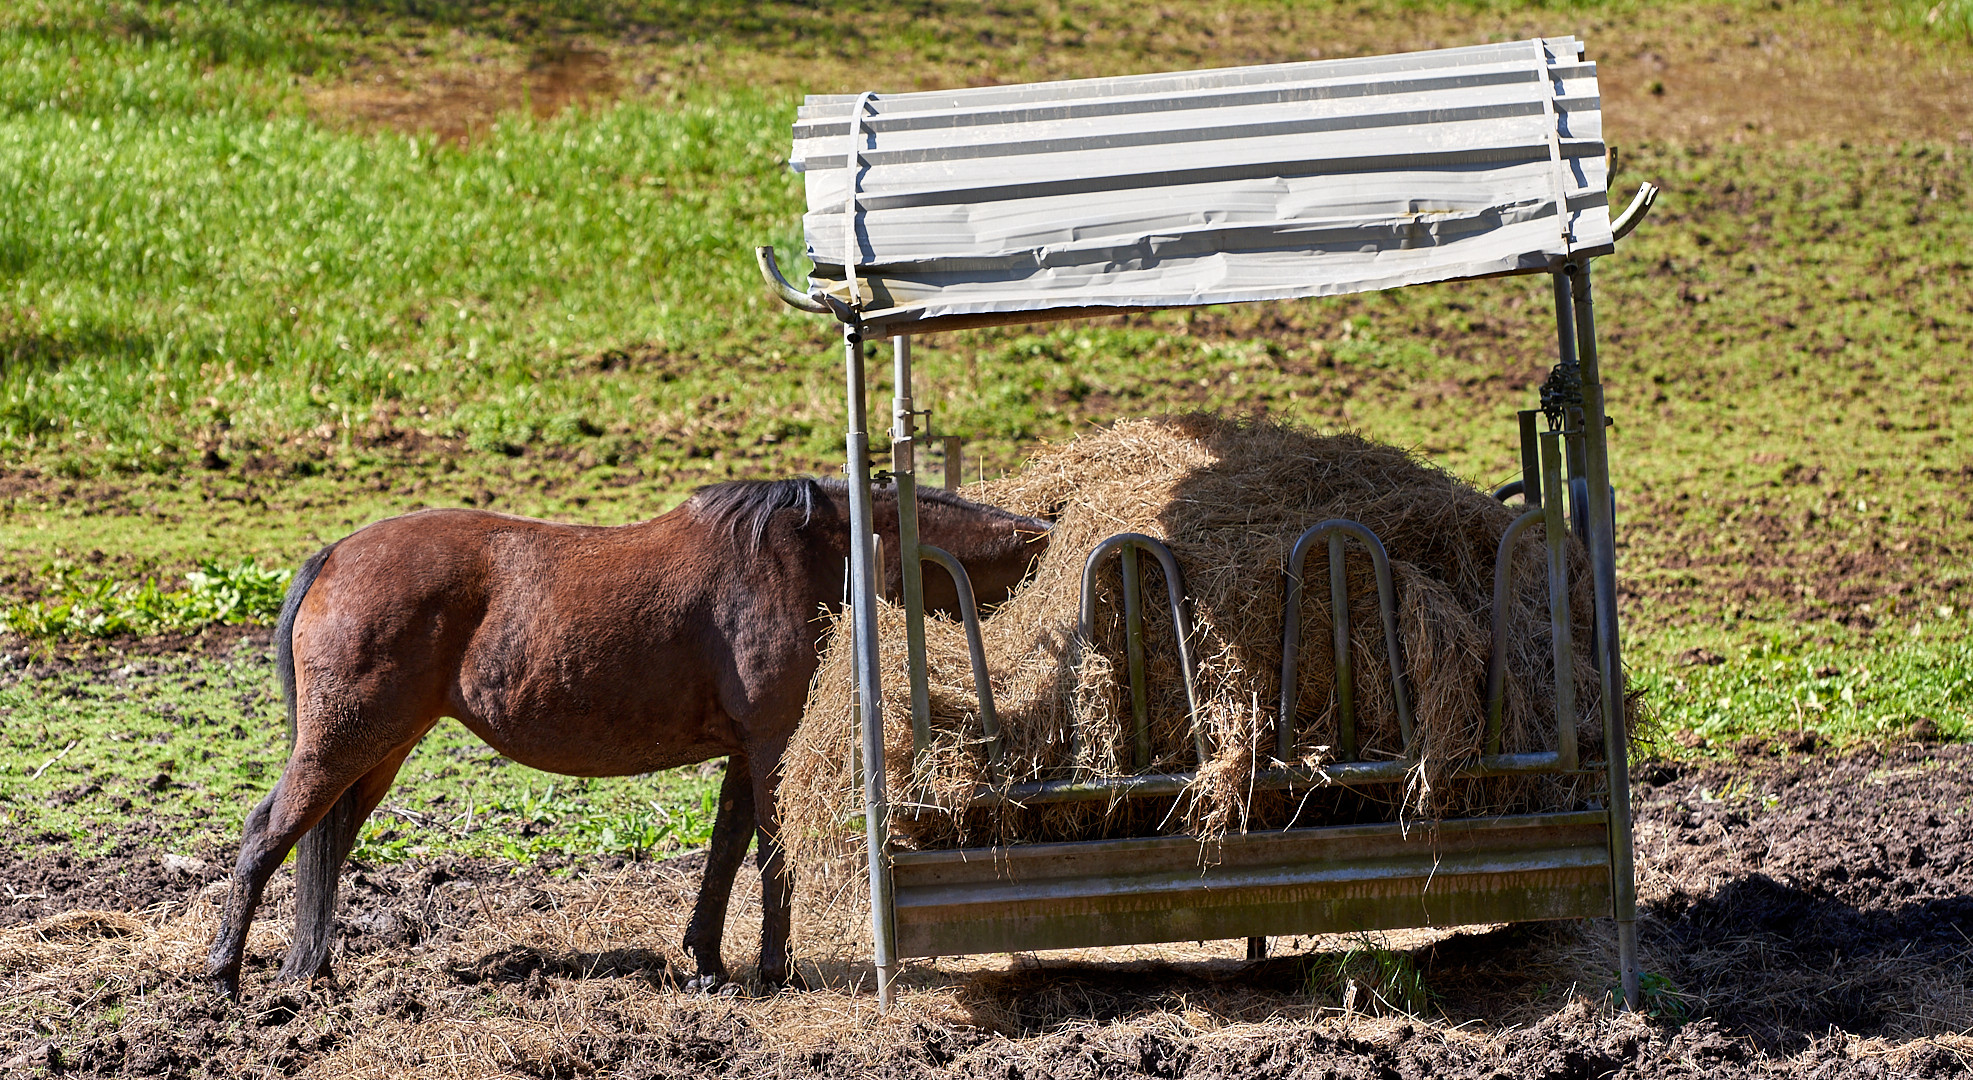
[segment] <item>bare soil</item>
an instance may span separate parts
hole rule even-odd
[[[286,935],[288,875],[277,876],[266,920],[256,925],[242,1001],[217,1001],[196,977],[223,887],[224,851],[201,867],[169,866],[135,834],[105,859],[37,857],[0,873],[15,896],[0,946],[0,1067],[10,1075],[119,1076],[365,1075],[472,1076],[1273,1076],[1277,1077],[1948,1076],[1973,1068],[1973,822],[1973,748],[1915,745],[1835,757],[1806,737],[1743,747],[1733,765],[1643,764],[1635,783],[1647,1016],[1612,1009],[1608,924],[1550,924],[1357,939],[1276,939],[1276,957],[1249,965],[1231,943],[913,964],[894,1013],[876,1016],[867,967],[849,958],[809,960],[810,991],[771,994],[737,983],[720,996],[686,995],[676,984],[691,965],[676,949],[703,857],[517,866],[489,860],[354,867],[347,875],[337,980],[306,989],[269,985]],[[727,956],[745,974],[758,912],[749,874],[737,890]],[[1377,971],[1413,970],[1425,989],[1411,1016],[1382,1003]],[[1346,1008],[1341,975],[1363,984]]]

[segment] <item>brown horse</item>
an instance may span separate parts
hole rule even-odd
[[[751,837],[758,834],[764,910],[759,975],[771,985],[787,982],[792,883],[777,837],[775,789],[780,758],[801,716],[827,619],[845,600],[850,533],[847,486],[800,478],[702,487],[681,508],[645,522],[617,527],[576,526],[470,510],[426,510],[373,524],[319,551],[300,568],[286,596],[274,638],[293,745],[290,760],[272,792],[250,813],[207,973],[223,993],[236,994],[248,927],[270,875],[297,846],[296,933],[279,978],[305,980],[327,972],[339,873],[363,821],[380,802],[407,756],[438,720],[451,715],[505,756],[534,768],[576,776],[630,775],[728,757],[716,822],[696,906],[683,943],[700,970],[694,985],[716,986],[727,978],[720,947],[730,889]],[[1045,545],[1048,524],[932,490],[920,494],[920,536],[961,560],[982,603],[1006,599]],[[887,594],[896,595],[900,579],[896,490],[878,489],[872,518],[883,541]],[[924,575],[928,607],[952,614],[959,603],[953,581],[934,567]]]

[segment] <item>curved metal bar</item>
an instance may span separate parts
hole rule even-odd
[[[1623,240],[1644,218],[1654,203],[1660,189],[1648,182],[1644,182],[1621,215],[1611,223],[1613,242]]]
[[[826,314],[833,310],[829,305],[796,289],[779,270],[773,246],[762,245],[755,248],[758,267],[769,286],[782,301],[792,307],[811,313]]]
[[[1296,701],[1298,694],[1297,668],[1300,639],[1300,609],[1302,597],[1302,575],[1308,552],[1316,541],[1344,535],[1353,536],[1363,542],[1371,555],[1379,589],[1380,613],[1384,627],[1388,659],[1392,674],[1394,699],[1406,756],[1410,757],[1414,742],[1414,727],[1397,631],[1395,590],[1387,553],[1377,536],[1367,526],[1345,519],[1332,519],[1313,526],[1299,537],[1291,553],[1286,575],[1281,696],[1281,707],[1277,722],[1277,750],[1282,760],[1287,760],[1293,750]],[[1332,627],[1336,627],[1338,684],[1340,690],[1348,668],[1347,596],[1332,605]],[[1354,758],[1354,715],[1345,704],[1342,725],[1350,737],[1344,744],[1345,756]],[[1332,544],[1332,588],[1341,562],[1338,547]]]
[[[1486,681],[1486,752],[1491,755],[1499,755],[1503,724],[1508,608],[1512,585],[1512,554],[1515,543],[1528,528],[1545,520],[1546,511],[1539,507],[1527,511],[1516,519],[1503,534],[1497,550],[1493,586],[1492,619],[1492,640]]]
[[[1525,493],[1526,485],[1524,480],[1517,479],[1501,485],[1492,492],[1492,497],[1498,501],[1504,503],[1509,499]]]
[[[990,763],[996,767],[1003,763],[1004,751],[983,643],[975,595],[965,568],[953,555],[935,546],[920,544],[919,551],[921,560],[934,562],[947,571],[954,582],[958,596],[962,621],[965,631],[976,692],[979,700],[980,718]]]
[[[1157,797],[1181,794],[1198,779],[1194,771],[1105,777],[1086,780],[1031,781],[1002,787],[980,786],[967,800],[970,807],[1115,800],[1136,797]],[[1415,766],[1404,759],[1363,762],[1336,762],[1321,766],[1285,766],[1256,771],[1250,784],[1257,791],[1406,782]],[[1594,763],[1566,766],[1557,753],[1486,755],[1455,763],[1446,774],[1455,779],[1544,774],[1563,775],[1592,773],[1602,767]]]
[[[1189,712],[1189,721],[1199,762],[1203,764],[1209,759],[1196,685],[1196,671],[1190,646],[1193,633],[1189,602],[1185,594],[1182,573],[1171,550],[1158,539],[1139,533],[1121,533],[1105,539],[1092,550],[1085,563],[1081,587],[1078,650],[1093,640],[1095,617],[1095,574],[1102,560],[1111,553],[1127,546],[1149,553],[1157,560],[1165,577]],[[1077,667],[1082,662],[1078,654]]]

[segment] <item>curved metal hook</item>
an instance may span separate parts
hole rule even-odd
[[[1612,222],[1612,242],[1624,239],[1644,217],[1654,203],[1660,189],[1649,182],[1644,182],[1621,215]]]
[[[1368,549],[1376,576],[1396,713],[1406,756],[1414,751],[1413,719],[1398,634],[1394,581],[1385,548],[1372,530],[1358,522],[1333,518],[1307,529],[1294,545],[1286,571],[1280,713],[1277,722],[1277,751],[1285,761],[1294,749],[1294,722],[1299,689],[1297,671],[1300,642],[1300,611],[1303,587],[1302,576],[1308,552],[1318,540],[1329,539],[1333,634],[1335,646],[1342,742],[1346,758],[1355,756],[1354,717],[1349,697],[1347,584],[1343,564],[1342,536],[1354,536]]]
[[[961,617],[966,636],[974,680],[980,708],[979,717],[986,740],[989,763],[997,767],[1004,762],[1004,751],[985,653],[977,606],[969,575],[957,558],[944,550],[928,544],[920,544],[921,560],[930,561],[946,570],[953,581],[958,594]]]
[[[773,246],[762,245],[755,248],[758,265],[766,282],[779,298],[790,306],[808,312],[822,314],[831,313],[832,308],[822,301],[798,290],[786,279],[778,267]]]
[[[1498,546],[1495,564],[1491,621],[1492,633],[1485,694],[1486,712],[1486,753],[1499,754],[1504,709],[1505,676],[1510,594],[1512,586],[1512,566],[1515,544],[1527,529],[1542,522],[1547,511],[1540,506],[1522,513],[1504,532]]]

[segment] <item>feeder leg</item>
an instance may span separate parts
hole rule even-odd
[[[860,735],[873,944],[880,1008],[889,1008],[893,994],[891,983],[897,969],[892,895],[888,854],[888,831],[883,739],[883,706],[880,686],[875,589],[881,569],[875,565],[864,372],[863,336],[861,324],[844,324],[843,331],[848,407],[847,478],[850,497],[853,630]]]
[[[1624,687],[1620,651],[1614,545],[1614,507],[1610,483],[1605,413],[1594,325],[1589,263],[1568,263],[1582,377],[1584,408],[1583,440],[1587,486],[1587,515],[1605,735],[1605,755],[1608,763],[1609,809],[1614,916],[1617,924],[1621,983],[1626,1006],[1635,1011],[1641,1003],[1637,955],[1636,900],[1633,839],[1628,769]]]
[[[1248,961],[1257,961],[1266,959],[1268,952],[1268,937],[1261,936],[1247,938],[1247,953],[1246,957]]]
[[[894,391],[892,417],[892,466],[899,512],[899,550],[903,603],[906,617],[907,659],[913,738],[913,779],[918,778],[931,737],[931,714],[928,683],[922,569],[915,482],[915,432],[909,335],[897,334],[894,340]]]

